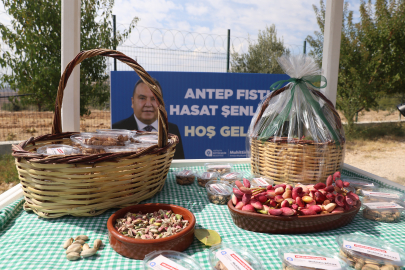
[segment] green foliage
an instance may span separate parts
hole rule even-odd
[[[248,51],[247,53],[240,54],[236,52],[231,54],[231,72],[242,73],[265,73],[284,74],[284,72],[279,65],[277,61],[277,58],[284,54],[288,54],[289,50],[285,47],[282,39],[277,39],[277,33],[274,23],[272,26],[268,27],[263,31],[259,30],[258,38],[258,42],[254,43],[248,40],[249,44]]]
[[[405,2],[401,0],[376,0],[374,5],[370,2],[361,1],[360,10],[361,18],[359,23],[353,23],[353,12],[348,10],[348,4],[345,5],[341,39],[337,100],[337,108],[341,110],[348,121],[348,133],[352,132],[354,127],[354,118],[357,112],[378,108],[377,100],[380,96],[403,92],[405,85],[405,31]],[[321,0],[319,9],[314,5],[314,9],[321,32],[315,32],[315,37],[308,36],[307,40],[314,50],[310,53],[320,62],[322,58],[323,32],[325,20],[325,6],[323,0]]]
[[[369,124],[355,125],[351,130],[351,132],[347,133],[346,138],[348,141],[353,140],[374,140],[386,138],[395,139],[403,139],[405,136],[405,123],[376,123],[374,124]],[[348,125],[343,125],[346,132],[348,131]]]
[[[15,182],[19,182],[18,173],[15,164],[14,157],[10,154],[3,154],[5,155],[0,155],[0,180],[6,182],[4,183]]]
[[[24,0],[2,0],[7,13],[12,17],[12,26],[9,28],[4,25],[0,24],[0,31],[3,41],[13,50],[4,53],[0,59],[0,66],[12,69],[12,75],[3,75],[2,84],[9,84],[13,90],[18,90],[18,94],[34,93],[34,95],[21,97],[22,105],[33,104],[40,110],[53,110],[61,72],[61,0],[54,1],[40,0],[36,1]],[[81,50],[85,50],[97,48],[110,48],[121,43],[126,39],[137,22],[138,18],[134,18],[129,28],[121,33],[117,33],[117,38],[113,41],[112,22],[112,11],[114,0],[87,0],[81,2]],[[88,108],[90,104],[101,104],[107,101],[109,97],[108,74],[106,74],[107,58],[99,56],[84,60],[80,65],[80,86],[81,90],[80,103],[80,111],[81,115],[89,113]]]

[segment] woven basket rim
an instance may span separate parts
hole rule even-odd
[[[307,140],[294,138],[284,137],[272,136],[274,137],[270,137],[268,140],[264,141],[261,140],[256,137],[251,137],[251,139],[259,142],[266,143],[291,144],[311,145],[329,145],[334,144],[336,143],[332,140],[330,140],[323,142],[316,142],[313,140]],[[346,142],[344,141],[340,143],[343,144]]]
[[[159,149],[157,143],[141,151],[113,153],[85,154],[63,155],[56,155],[50,156],[28,151],[24,149],[29,146],[35,146],[37,142],[42,142],[66,139],[75,134],[80,134],[80,132],[63,132],[65,133],[40,135],[42,136],[33,137],[16,145],[11,146],[13,151],[12,156],[16,158],[23,158],[32,162],[41,163],[64,164],[92,164],[109,161],[116,161],[120,158],[134,158],[150,154],[158,154],[166,151],[171,147],[179,142],[178,136],[168,133],[169,141],[165,147]],[[157,132],[148,132],[140,131],[139,133],[146,134],[154,134]]]

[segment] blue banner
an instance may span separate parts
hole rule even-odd
[[[178,126],[186,159],[233,158],[241,158],[246,157],[246,146],[245,139],[252,117],[255,113],[258,105],[263,97],[270,93],[269,86],[277,81],[289,79],[288,75],[280,74],[220,73],[175,72],[148,72],[152,77],[158,80],[161,85],[169,122]],[[140,77],[133,71],[111,71],[111,120],[112,124],[131,117],[134,113],[131,100],[135,84]]]

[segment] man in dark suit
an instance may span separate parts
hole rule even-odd
[[[135,85],[132,98],[131,98],[134,114],[125,119],[117,122],[112,125],[112,129],[121,129],[138,130],[151,131],[157,132],[158,128],[158,124],[157,120],[158,116],[157,104],[154,97],[152,92],[146,84],[140,79]],[[179,142],[176,146],[176,150],[174,155],[174,159],[184,159],[184,153],[180,134],[179,129],[177,125],[172,123],[168,123],[169,133],[171,133],[178,136]],[[162,92],[162,89],[158,81],[156,79],[155,82]]]

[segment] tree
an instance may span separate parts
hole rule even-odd
[[[35,0],[2,0],[7,13],[13,18],[10,27],[0,24],[0,31],[4,43],[8,45],[11,50],[4,53],[0,59],[0,65],[5,68],[7,67],[12,70],[12,75],[3,75],[1,84],[8,85],[20,94],[30,93],[34,94],[22,97],[22,103],[36,105],[39,110],[53,110],[61,72],[61,1]],[[81,50],[85,50],[97,48],[111,48],[125,40],[139,19],[135,17],[127,30],[117,34],[117,39],[113,40],[111,19],[114,0],[83,0],[81,4]],[[109,100],[107,65],[107,58],[93,57],[82,62],[80,66],[80,85],[81,89],[80,102],[80,115],[89,114],[88,106],[92,103],[101,104]]]
[[[249,45],[247,53],[240,54],[236,52],[232,53],[231,68],[231,72],[244,73],[267,73],[284,74],[284,72],[279,65],[277,61],[277,58],[284,54],[288,54],[289,50],[285,47],[282,39],[277,39],[277,32],[274,24],[269,27],[267,25],[264,31],[259,30],[258,39],[257,43],[253,43],[250,39],[248,41]]]
[[[383,95],[388,95],[404,91],[405,61],[405,19],[405,2],[401,0],[376,0],[373,6],[371,1],[365,2],[361,0],[360,11],[360,22],[353,24],[353,11],[348,11],[348,4],[345,5],[341,39],[337,100],[337,108],[341,110],[348,122],[348,132],[353,130],[355,114],[363,110],[369,110],[377,106],[377,99]],[[308,36],[307,40],[313,49],[310,53],[321,62],[322,58],[323,36],[325,17],[325,6],[323,0],[320,0],[320,9],[313,6],[321,32],[315,32],[316,37]]]

